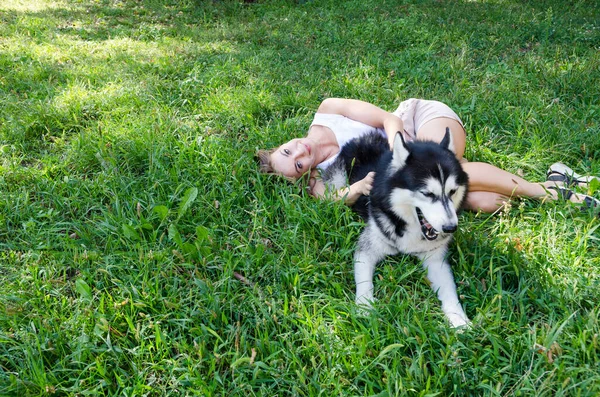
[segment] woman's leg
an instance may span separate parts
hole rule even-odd
[[[469,176],[469,187],[470,191],[481,191],[498,193],[507,197],[528,197],[535,198],[547,196],[546,188],[537,183],[531,183],[520,177],[487,163],[477,162],[463,162],[462,167]]]
[[[503,203],[513,197],[525,197],[530,198],[555,200],[559,198],[558,192],[548,188],[562,184],[549,181],[541,183],[533,183],[499,168],[487,163],[477,162],[463,162],[462,167],[469,176],[469,192],[466,205],[468,209],[486,212],[494,212],[503,205]],[[586,196],[573,194],[568,200],[577,203],[583,202]]]
[[[492,213],[496,211],[504,205],[507,202],[511,199],[508,197],[497,193],[481,191],[469,191],[464,206],[468,210],[478,212],[480,211],[486,213]]]

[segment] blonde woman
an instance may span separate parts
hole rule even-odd
[[[394,112],[390,113],[372,104],[354,99],[330,98],[324,100],[319,107],[305,137],[291,140],[271,150],[260,150],[257,154],[262,172],[278,174],[291,179],[309,175],[309,190],[314,197],[323,197],[326,189],[319,177],[319,170],[324,170],[331,164],[345,143],[374,130],[387,137],[391,148],[396,132],[401,131],[406,140],[431,140],[440,143],[447,127],[451,130],[455,153],[469,177],[469,192],[465,207],[473,211],[494,212],[512,197],[523,197],[554,200],[561,198],[590,207],[600,207],[600,201],[590,196],[574,193],[569,187],[587,183],[593,177],[582,177],[559,162],[550,167],[547,181],[534,183],[487,163],[469,162],[463,158],[466,142],[466,134],[461,120],[451,108],[438,101],[411,98],[402,102]],[[345,200],[346,204],[351,205],[362,195],[370,195],[374,174],[370,173],[367,177],[336,193],[335,197]]]

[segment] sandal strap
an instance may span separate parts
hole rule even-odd
[[[557,195],[565,200],[569,200],[573,194],[574,194],[572,190],[566,188],[555,186],[551,186],[546,189],[556,190],[555,191],[559,194]]]
[[[580,182],[577,179],[567,175],[554,171],[553,172],[549,172],[547,175],[547,181],[559,182],[563,182],[566,186],[570,187],[574,187],[579,185]]]
[[[573,170],[564,164],[559,162],[551,165],[547,171],[546,176],[548,181],[562,182],[563,183],[570,187],[574,187],[578,186],[582,184],[587,184],[595,179],[600,181],[600,177],[594,176],[587,176],[578,174]]]
[[[600,207],[600,202],[596,199],[593,197],[589,196],[585,196],[584,198],[582,210],[593,209]]]

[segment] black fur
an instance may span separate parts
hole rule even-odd
[[[431,175],[431,169],[425,166],[436,159],[436,163],[443,164],[443,170],[446,177],[452,174],[457,175],[459,184],[467,184],[468,176],[463,170],[455,156],[450,150],[440,150],[440,146],[447,149],[449,138],[448,134],[440,144],[434,142],[422,141],[403,142],[410,154],[406,161],[406,166],[411,168],[412,172],[397,172],[388,177],[388,172],[392,158],[392,153],[387,138],[374,131],[363,136],[352,140],[343,146],[338,157],[323,174],[323,179],[326,183],[331,176],[327,173],[339,172],[342,168],[348,177],[349,185],[359,181],[372,171],[376,172],[373,188],[369,197],[362,195],[351,208],[367,221],[369,216],[369,205],[376,207],[392,220],[397,226],[397,233],[404,229],[404,221],[393,214],[389,207],[388,196],[392,186],[413,190],[417,190],[423,185],[423,181]]]

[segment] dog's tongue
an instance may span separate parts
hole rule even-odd
[[[437,232],[428,222],[424,221],[421,227],[422,229],[423,234],[425,235],[428,240],[433,240],[437,238],[438,234]]]

